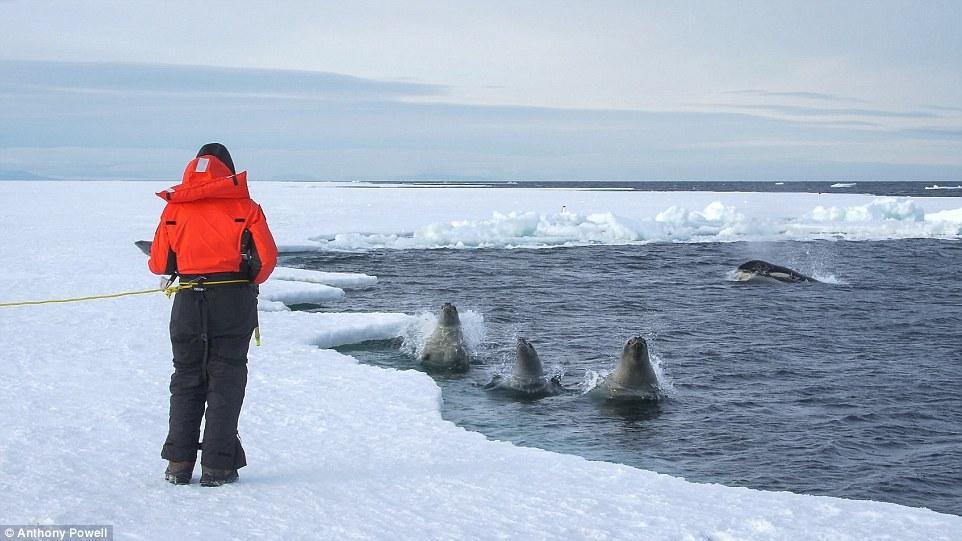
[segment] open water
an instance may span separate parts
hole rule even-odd
[[[700,482],[891,502],[962,515],[962,243],[952,240],[900,240],[896,241],[656,244],[542,249],[406,250],[304,253],[285,255],[283,264],[327,271],[364,272],[378,276],[379,284],[318,308],[322,310],[433,313],[446,301],[458,305],[470,335],[477,337],[475,366],[464,376],[435,376],[443,391],[443,416],[459,425],[497,439],[595,459],[623,463]],[[582,395],[593,375],[611,371],[627,338],[643,334],[666,376],[667,398],[656,402],[606,403]],[[484,384],[513,360],[516,336],[529,338],[548,368],[561,373],[567,392],[536,400],[520,400],[483,390]],[[728,275],[740,262],[762,258],[825,280],[816,284],[731,282]],[[418,369],[409,344],[398,341],[366,343],[338,348],[366,363],[401,369]]]

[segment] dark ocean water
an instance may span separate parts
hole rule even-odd
[[[478,350],[478,363],[465,377],[437,377],[443,393],[445,418],[496,439],[640,467],[701,482],[891,502],[962,515],[962,242],[904,239],[900,241],[663,244],[546,249],[377,251],[365,253],[290,254],[284,264],[328,271],[364,272],[379,276],[378,286],[323,306],[321,310],[435,312],[444,301],[483,315],[485,337]],[[656,403],[605,404],[582,397],[578,388],[590,373],[612,369],[626,338],[644,334],[673,387],[670,397]],[[517,401],[481,389],[506,361],[512,362],[516,336],[530,339],[547,365],[563,369],[567,393],[532,401]],[[759,257],[837,282],[815,284],[739,283],[726,280],[729,272],[742,262]],[[340,349],[369,364],[415,369],[415,361],[395,342],[372,342]]]
[[[436,186],[481,185],[496,188],[515,188],[519,187],[534,188],[582,188],[633,191],[696,191],[731,192],[811,193],[866,194],[881,196],[962,197],[962,180],[932,181],[727,181],[714,180],[710,181],[452,181],[436,180],[432,181],[413,181],[404,183],[413,186]],[[398,184],[394,181],[374,182],[374,184]]]

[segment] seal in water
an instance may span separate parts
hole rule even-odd
[[[445,303],[442,307],[438,319],[437,326],[427,340],[418,358],[424,368],[429,371],[446,371],[463,372],[469,369],[469,357],[464,342],[459,315],[456,306],[450,303]]]
[[[592,390],[593,394],[611,399],[642,400],[655,400],[659,398],[658,380],[650,360],[647,344],[643,337],[639,336],[631,338],[627,341],[616,369],[601,383]]]
[[[518,337],[516,351],[516,361],[512,373],[507,377],[496,375],[489,384],[485,386],[485,390],[495,390],[519,393],[527,397],[543,396],[559,392],[561,388],[559,377],[547,378],[544,369],[543,364],[533,345],[522,337]]]
[[[776,265],[760,260],[753,260],[742,264],[736,269],[734,277],[736,281],[747,281],[757,278],[768,278],[787,283],[810,282],[819,282],[815,279],[783,266]]]

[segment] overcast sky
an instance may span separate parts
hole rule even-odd
[[[75,178],[174,178],[199,145],[214,140],[228,144],[239,167],[250,170],[252,178],[358,179],[439,178],[535,179],[962,179],[962,2],[770,2],[521,1],[451,2],[252,2],[180,2],[0,0],[0,178],[29,175]]]

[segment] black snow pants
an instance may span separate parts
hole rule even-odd
[[[247,379],[247,357],[251,336],[257,324],[257,297],[253,286],[249,284],[211,285],[202,290],[185,289],[176,293],[172,307],[170,325],[174,370],[171,377],[169,431],[162,450],[162,458],[175,461],[195,461],[198,449],[202,449],[202,465],[212,468],[229,470],[246,466],[246,457],[238,436],[238,419],[244,398]],[[199,439],[201,421],[205,414],[206,402],[206,420],[202,444]]]

